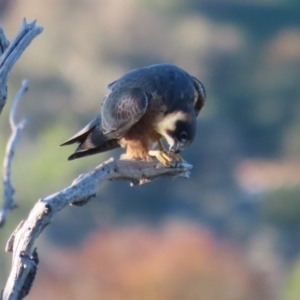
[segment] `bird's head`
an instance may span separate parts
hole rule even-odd
[[[175,126],[174,130],[167,130],[167,133],[168,137],[166,137],[167,140],[170,146],[169,151],[176,153],[180,152],[189,146],[193,141],[195,136],[196,122],[193,122],[194,119],[190,121],[188,120],[185,121],[179,120],[175,122]]]
[[[169,151],[176,153],[178,153],[189,146],[193,141],[195,136],[196,130],[196,116],[194,110],[189,112],[177,111],[167,114],[164,118],[160,123],[159,130],[160,134],[166,139],[169,145]]]

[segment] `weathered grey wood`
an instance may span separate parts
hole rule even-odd
[[[35,37],[44,29],[35,25],[36,21],[28,24],[24,18],[20,31],[10,44],[6,37],[2,27],[0,24],[0,100],[0,115],[5,104],[7,97],[7,81],[8,75],[14,65],[24,51]],[[4,158],[3,167],[4,195],[4,201],[3,206],[0,212],[0,229],[4,224],[7,216],[12,209],[16,207],[16,204],[13,199],[14,190],[11,181],[10,172],[11,174],[11,164],[14,153],[23,128],[25,124],[25,120],[22,120],[18,125],[15,120],[16,107],[19,100],[28,87],[28,82],[24,81],[21,88],[14,98],[10,115],[10,122],[12,130],[12,134],[8,142],[6,149],[6,153]]]
[[[61,210],[68,205],[73,205],[84,204],[90,200],[95,196],[99,184],[107,180],[128,180],[134,184],[143,184],[151,181],[159,177],[175,177],[180,176],[185,177],[189,177],[189,173],[192,166],[186,163],[179,164],[172,167],[163,167],[159,162],[130,161],[109,159],[90,172],[79,176],[70,186],[56,193],[38,201],[31,211],[27,219],[17,227],[18,228],[8,242],[7,250],[13,252],[12,269],[3,293],[3,300],[10,300],[23,299],[24,295],[28,294],[31,286],[33,282],[37,266],[37,254],[34,245],[35,241],[46,226],[49,225],[55,215]]]
[[[7,39],[3,29],[0,24],[0,55],[2,55],[5,50],[6,50],[9,45],[9,43],[8,39]]]
[[[18,123],[16,121],[16,111],[19,100],[28,89],[28,80],[23,80],[21,87],[14,97],[10,113],[10,124],[12,132],[7,144],[3,164],[3,191],[4,189],[3,198],[3,205],[0,211],[0,228],[4,225],[7,217],[12,210],[17,207],[17,205],[13,197],[15,191],[12,184],[11,179],[11,168],[12,162],[16,148],[21,136],[21,134],[26,123],[26,120],[24,119]]]
[[[7,81],[9,73],[24,51],[35,37],[43,31],[43,28],[36,26],[35,22],[28,24],[24,18],[20,31],[10,44],[1,25],[0,26],[0,115],[5,105],[7,97]],[[24,81],[21,88],[14,99],[10,115],[10,121],[13,132],[6,149],[6,153],[3,166],[4,188],[4,202],[3,207],[0,213],[0,228],[4,223],[8,214],[16,205],[13,199],[14,190],[12,185],[10,176],[11,172],[11,164],[16,146],[25,123],[24,119],[17,125],[15,121],[15,113],[17,104],[23,93],[27,90],[28,82]],[[29,264],[26,256],[23,257],[23,267],[26,265],[30,267],[29,275],[23,285],[23,289],[15,299],[23,299],[29,291],[35,275],[36,269],[30,265],[36,265],[38,261],[37,253],[33,249],[32,253],[33,253]],[[14,241],[13,236],[10,240],[10,245],[13,246]],[[0,299],[2,300],[3,294],[4,293],[0,292]],[[17,229],[14,233],[18,233]]]
[[[5,36],[3,29],[0,24],[0,54],[2,54],[0,58],[0,115],[5,105],[7,97],[7,78],[9,73],[16,62],[20,57],[24,51],[29,45],[34,38],[43,31],[43,27],[36,26],[36,22],[29,23],[28,24],[24,18],[21,28],[19,32],[13,41],[9,45],[9,43]]]

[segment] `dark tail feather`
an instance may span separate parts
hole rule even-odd
[[[110,139],[105,135],[103,134],[103,130],[101,124],[101,116],[99,115],[80,131],[68,140],[60,145],[62,146],[77,143],[79,144],[77,148],[73,154],[68,157],[68,160],[72,160],[83,157],[111,150],[120,147],[116,139]]]
[[[61,146],[69,145],[72,144],[77,143],[82,144],[86,140],[90,133],[94,132],[93,131],[99,132],[102,130],[95,130],[95,129],[100,127],[101,122],[100,115],[99,115],[88,124],[81,130],[69,139],[60,145]]]
[[[111,140],[107,141],[101,145],[91,148],[83,149],[82,145],[79,145],[75,153],[74,153],[68,157],[68,160],[72,160],[83,157],[88,156],[95,154],[104,152],[120,147],[120,146],[117,141],[118,140]]]
[[[84,141],[90,133],[90,131],[88,131],[84,133],[79,136],[76,136],[71,138],[65,142],[59,145],[60,146],[70,145],[76,143],[80,143],[84,142]]]

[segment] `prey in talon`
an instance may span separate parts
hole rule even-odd
[[[158,64],[132,70],[127,73],[112,83],[108,85],[108,93],[102,102],[99,114],[83,129],[60,146],[78,143],[77,150],[67,159],[71,160],[111,150],[120,147],[126,148],[126,153],[121,155],[121,159],[132,160],[138,159],[152,161],[155,157],[165,166],[184,161],[179,153],[193,142],[196,132],[196,119],[205,102],[206,94],[203,84],[197,79],[175,65],[167,64]],[[164,138],[169,146],[168,150],[164,148],[162,142]],[[155,145],[158,150],[152,150]]]

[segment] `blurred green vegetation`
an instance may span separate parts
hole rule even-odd
[[[272,267],[284,259],[284,266],[291,266],[300,253],[300,219],[299,172],[281,168],[280,162],[289,161],[291,166],[297,165],[300,159],[300,24],[299,19],[300,5],[299,1],[201,0],[152,1],[142,0],[85,0],[0,1],[1,22],[10,40],[16,34],[24,16],[30,21],[35,19],[46,29],[28,48],[12,72],[9,81],[9,97],[14,94],[23,78],[30,79],[30,89],[18,107],[18,117],[29,119],[13,163],[13,180],[16,191],[16,201],[21,205],[12,214],[0,235],[0,245],[2,250],[10,233],[27,214],[37,200],[65,187],[79,174],[88,171],[110,156],[118,157],[120,150],[72,162],[65,160],[73,150],[72,146],[59,149],[58,145],[92,119],[98,111],[108,84],[130,69],[154,63],[171,62],[185,69],[203,82],[207,91],[207,102],[199,118],[197,137],[193,145],[182,154],[194,167],[191,179],[174,181],[160,180],[141,187],[129,188],[128,183],[114,182],[100,186],[98,198],[81,209],[72,208],[63,210],[44,234],[43,245],[70,246],[81,244],[90,231],[111,226],[142,223],[154,226],[171,217],[187,219],[207,228],[219,239],[227,239],[248,249],[242,253],[249,259],[263,252],[262,247],[270,241],[270,250],[276,259],[269,264],[270,251],[251,267],[260,269],[264,263],[269,275],[273,273]],[[256,168],[258,184],[268,180],[268,185],[258,190],[244,188],[235,170],[246,160],[252,162],[258,160],[280,166],[274,171],[265,173],[263,168]],[[10,98],[0,119],[0,158],[4,153],[4,146],[9,136],[8,116],[11,100]],[[0,254],[0,285],[4,283],[10,262],[10,254]],[[278,281],[271,286],[277,292],[284,282],[278,270]],[[286,286],[299,296],[295,284]],[[283,178],[281,186],[275,185],[278,176]],[[249,187],[249,179],[245,176],[245,184]],[[270,228],[273,233],[264,235]],[[257,251],[256,243],[262,246]]]
[[[286,300],[295,300],[299,298],[300,291],[299,287],[300,275],[300,266],[299,259],[298,261],[293,267],[290,275],[287,281],[287,287],[285,297]]]
[[[300,201],[299,197],[300,193],[300,187],[292,189],[280,189],[273,192],[268,193],[263,199],[261,206],[262,217],[267,221],[276,226],[281,227],[299,228],[300,224],[299,212],[300,210]]]

